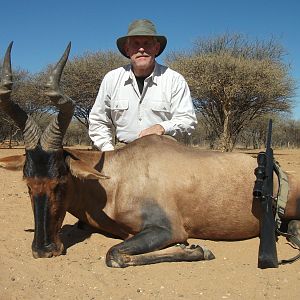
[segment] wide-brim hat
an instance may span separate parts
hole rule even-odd
[[[125,57],[129,58],[124,49],[124,46],[128,37],[139,36],[151,36],[155,37],[160,44],[160,48],[159,52],[156,56],[156,57],[160,55],[164,50],[166,46],[167,42],[167,38],[166,37],[162,35],[158,35],[155,26],[152,22],[148,20],[142,19],[143,20],[138,20],[134,21],[129,25],[127,35],[122,37],[118,38],[116,42],[119,50]]]

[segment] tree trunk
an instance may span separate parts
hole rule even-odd
[[[13,130],[13,125],[10,125],[9,134],[9,149],[12,149],[12,144]]]
[[[224,116],[223,132],[220,139],[220,150],[223,152],[228,152],[233,150],[233,141],[230,132],[229,122],[230,116],[230,111],[224,109],[224,113],[225,117]]]

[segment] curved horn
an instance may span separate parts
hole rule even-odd
[[[71,41],[67,47],[64,53],[59,61],[53,69],[46,84],[46,90],[45,94],[50,97],[50,99],[59,110],[58,115],[54,119],[48,126],[41,137],[40,142],[43,150],[48,151],[46,150],[54,151],[62,148],[63,138],[73,116],[75,105],[72,99],[68,97],[61,91],[60,86],[60,81],[63,70],[68,59],[69,54],[71,47]]]
[[[10,116],[17,125],[22,131],[26,150],[34,149],[38,143],[39,139],[41,135],[41,130],[33,119],[17,104],[13,103],[10,99],[12,88],[13,83],[12,79],[11,56],[11,51],[13,43],[12,41],[7,48],[3,63],[2,73],[0,87],[0,107],[6,114]]]
[[[0,93],[1,96],[6,94],[11,93],[13,83],[12,81],[11,62],[11,51],[13,43],[13,40],[9,45],[6,51],[5,56],[3,62],[2,74],[1,78]]]
[[[51,100],[55,102],[52,98],[55,97],[59,97],[63,96],[59,86],[60,81],[62,73],[66,63],[67,62],[71,47],[71,43],[70,41],[62,56],[50,73],[48,80],[45,86],[46,86],[46,90],[45,94],[50,97]]]

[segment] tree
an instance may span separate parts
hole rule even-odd
[[[64,145],[69,145],[67,146],[76,145],[88,145],[92,144],[85,126],[80,122],[77,120],[73,120],[69,126],[64,138]]]
[[[86,53],[82,56],[76,57],[68,62],[64,71],[62,79],[62,85],[66,94],[76,102],[76,106],[74,115],[76,119],[88,128],[88,119],[90,111],[94,103],[102,80],[106,73],[118,67],[125,65],[129,61],[116,52],[107,51],[107,52]]]
[[[34,85],[31,80],[29,72],[21,69],[15,69],[13,72],[13,83],[14,81],[12,95],[11,97],[13,101],[23,107],[28,113],[30,110],[29,100],[27,99],[28,94],[27,92],[29,87],[34,89]],[[12,146],[12,140],[18,141],[22,141],[22,136],[20,131],[18,127],[16,126],[14,121],[5,114],[0,111],[0,119],[1,127],[0,136],[1,140],[8,140],[8,144],[10,149]],[[0,75],[2,71],[0,67]],[[31,110],[35,110],[32,106]],[[34,92],[31,93],[34,94]]]
[[[13,102],[19,105],[38,122],[45,123],[44,127],[48,124],[42,121],[45,117],[49,117],[49,110],[51,113],[51,109],[48,104],[48,98],[44,96],[43,91],[43,86],[44,82],[40,81],[41,77],[38,75],[31,75],[28,71],[18,68],[17,68],[12,71],[13,79],[13,86],[11,98],[12,98]],[[12,144],[12,140],[19,141],[23,140],[22,135],[19,129],[11,119],[0,111],[0,121],[1,125],[0,136],[0,140],[9,140],[9,148]],[[2,70],[2,62],[0,65],[0,75]]]
[[[291,119],[283,118],[282,118],[274,125],[277,125],[274,131],[274,138],[273,136],[274,145],[280,147],[289,147],[287,148],[294,147],[299,147],[300,143],[300,121],[296,121]]]
[[[116,52],[107,51],[107,52],[86,53],[82,56],[76,57],[68,62],[64,71],[62,78],[62,87],[65,93],[73,99],[76,103],[74,117],[88,129],[88,118],[91,108],[94,103],[101,81],[106,73],[115,68],[119,67],[128,63],[128,60]],[[33,75],[23,70],[13,70],[14,86],[12,95],[12,99],[22,107],[27,113],[31,114],[34,118],[42,127],[47,125],[47,119],[56,112],[55,108],[49,105],[48,97],[44,95],[46,81],[52,65],[49,65],[40,73]],[[2,140],[6,138],[11,139],[19,134],[19,130],[12,121],[0,112],[0,116],[1,128],[0,132]]]
[[[279,115],[275,114],[265,114],[250,121],[242,130],[238,138],[237,143],[244,145],[246,149],[251,146],[254,149],[261,149],[266,147],[266,143],[267,133],[269,121],[271,119],[273,120],[272,137],[272,146],[276,145],[274,144],[275,140],[274,138],[278,131],[278,128],[280,128],[280,124],[278,127]]]
[[[257,41],[250,43],[241,35],[235,34],[226,34],[216,38],[205,40],[198,40],[195,45],[195,49],[190,53],[173,53],[167,56],[167,64],[184,75],[190,87],[196,109],[201,112],[209,128],[218,138],[219,142],[218,147],[224,151],[232,150],[242,129],[252,120],[267,113],[273,113],[291,110],[292,98],[295,86],[293,79],[288,75],[288,66],[283,63],[283,48],[273,40],[262,42]]]

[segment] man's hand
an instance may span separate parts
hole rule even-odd
[[[154,134],[159,135],[163,135],[165,132],[164,128],[161,125],[157,124],[155,125],[154,125],[141,131],[139,135],[139,138],[144,136]]]

